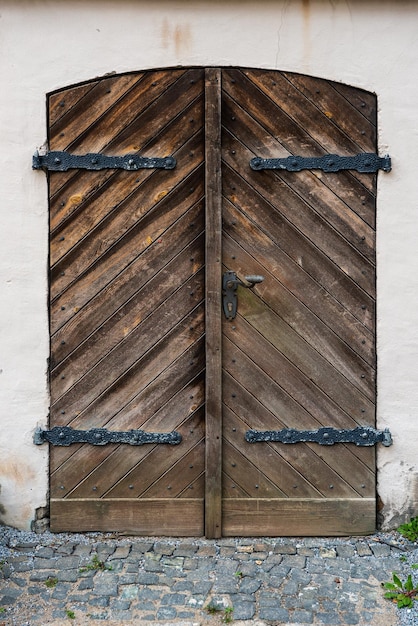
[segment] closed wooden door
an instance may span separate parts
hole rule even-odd
[[[97,428],[120,432],[175,433],[181,443],[107,444],[79,443],[51,446],[51,522],[53,530],[110,530],[159,535],[286,535],[367,533],[375,529],[375,448],[344,444],[248,442],[248,431],[315,430],[322,426],[343,429],[374,425],[374,286],[375,175],[348,171],[253,171],[250,159],[375,152],[375,98],[368,93],[325,81],[276,71],[225,69],[181,69],[114,76],[54,93],[49,98],[49,149],[79,155],[133,155],[176,158],[174,169],[50,171],[51,349],[51,426],[86,431]],[[262,275],[264,280],[251,289],[237,286],[237,316],[227,320],[222,310],[222,274],[232,270],[243,283],[245,275]]]

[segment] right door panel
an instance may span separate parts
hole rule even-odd
[[[251,290],[237,287],[238,313],[234,320],[223,320],[223,535],[287,535],[364,534],[375,529],[375,448],[341,444],[326,447],[315,443],[246,443],[246,430],[317,429],[323,426],[344,429],[375,425],[375,175],[346,171],[331,174],[312,170],[298,172],[250,170],[249,162],[255,155],[263,158],[333,154],[346,156],[376,151],[376,104],[373,94],[317,79],[282,72],[231,69],[222,71],[223,270],[235,271],[240,279],[249,274],[264,275],[264,281]]]

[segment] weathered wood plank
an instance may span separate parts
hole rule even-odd
[[[51,272],[54,283],[50,293],[53,300],[79,277],[99,262],[101,257],[124,245],[125,241],[137,233],[140,221],[152,208],[196,168],[203,161],[202,136],[197,135],[186,143],[179,151],[180,164],[186,158],[184,167],[180,165],[172,171],[155,171],[151,178],[153,183],[160,191],[156,194],[145,188],[143,196],[140,186],[138,195],[130,196],[131,187],[129,177],[130,172],[123,172],[124,176],[122,195],[118,196],[116,192],[117,185],[113,186],[112,193],[102,195],[90,208],[91,218],[87,213],[83,219],[79,215],[80,232],[77,231],[77,223],[71,222],[64,234],[58,233],[51,242]],[[193,161],[189,156],[190,149],[196,152]],[[96,207],[101,216],[96,226]],[[89,230],[89,221],[93,223]],[[109,204],[114,209],[109,210]],[[103,209],[106,215],[101,215]],[[175,193],[170,198],[174,199]],[[66,244],[67,234],[69,239]]]
[[[89,416],[88,427],[99,426],[125,431],[134,428],[149,428],[149,419],[154,424],[158,424],[159,414],[167,403],[175,396],[179,389],[194,389],[195,378],[201,376],[205,365],[204,341],[202,337],[186,348],[182,345],[178,346],[179,355],[175,351],[175,345],[171,342],[164,351],[162,359],[151,353],[148,358],[141,361],[141,377],[140,382],[134,381],[136,393],[128,403],[121,407],[115,399],[107,404],[105,409],[96,412]],[[106,449],[77,444],[70,447],[52,447],[51,452],[50,469],[56,483],[60,483],[61,478],[56,473],[69,471],[62,465],[74,456],[71,462],[73,467],[82,466],[86,468],[86,473],[92,472],[97,464],[100,464],[107,455]],[[204,332],[203,322],[197,331]],[[80,425],[85,428],[86,416]],[[68,481],[71,485],[76,483],[77,479]],[[193,342],[193,336],[188,338]]]
[[[185,497],[204,498],[204,482],[198,479],[205,473],[205,443],[203,438],[189,453],[185,455],[158,479],[153,484],[140,498],[170,498],[181,497],[183,493]]]
[[[363,535],[372,534],[375,530],[375,502],[374,498],[366,499],[344,499],[340,501],[325,499],[314,500],[306,499],[297,500],[293,499],[251,500],[246,502],[241,499],[228,499],[223,502],[224,510],[222,531],[224,536],[234,536],[238,535],[253,536],[330,536]]]
[[[232,377],[278,419],[280,426],[305,430],[317,429],[321,425],[338,427],[333,413],[325,416],[326,424],[320,423],[321,411],[317,414],[319,419],[307,411],[309,407],[305,403],[301,404],[283,389],[281,385],[286,385],[285,372],[281,372],[278,368],[274,369],[274,361],[271,365],[271,373],[265,372],[251,359],[231,341],[225,338],[224,344],[225,368]],[[344,479],[358,490],[360,485],[368,481],[364,480],[365,468],[374,468],[374,448],[360,448],[356,446],[347,446],[342,444],[337,446],[315,446],[316,453],[330,464]],[[351,418],[345,427],[355,426]],[[344,415],[341,411],[340,420],[344,419]],[[238,392],[233,392],[238,398]]]
[[[335,362],[336,357],[346,373],[346,377],[350,377],[350,371],[358,372],[368,365],[375,370],[375,352],[372,332],[363,325],[333,298],[296,263],[291,261],[276,244],[251,222],[246,222],[245,216],[229,203],[225,201],[224,210],[224,257],[228,267],[234,265],[242,275],[250,273],[264,275],[269,282],[269,272],[274,278],[268,289],[261,283],[258,288],[267,302],[277,302],[272,308],[312,345],[324,344],[324,350],[329,362]],[[240,246],[233,243],[239,238]]]
[[[274,482],[255,466],[247,454],[242,453],[231,441],[225,438],[223,442],[223,466],[228,469],[229,475],[235,479],[235,483],[241,491],[247,494],[247,498],[275,498],[286,497],[286,495]]]
[[[251,152],[224,129],[223,133],[225,150],[224,157],[225,161],[245,178],[260,195],[274,206],[278,205],[277,199],[280,193],[280,203],[278,207],[282,216],[310,242],[318,249],[318,255],[325,255],[333,262],[342,281],[349,279],[356,285],[360,286],[369,296],[374,297],[375,291],[375,274],[373,264],[368,261],[354,248],[333,228],[326,222],[287,185],[277,186],[279,179],[274,171],[254,172],[246,165],[251,157]]]
[[[320,110],[323,116],[330,121],[340,129],[353,141],[359,146],[360,151],[369,152],[374,152],[376,144],[376,126],[368,121],[346,98],[341,96],[339,92],[334,88],[334,84],[324,80],[319,83],[317,78],[298,74],[284,73],[285,78],[305,96],[307,100]],[[307,128],[308,133],[312,128]],[[353,92],[357,91],[352,87]],[[316,123],[312,121],[312,126]]]
[[[115,484],[122,480],[127,473],[154,458],[156,454],[161,455],[161,462],[170,464],[187,453],[192,444],[189,431],[196,429],[196,437],[202,430],[202,410],[198,409],[203,403],[204,392],[203,375],[201,374],[195,381],[171,399],[143,424],[139,424],[144,418],[138,410],[138,427],[143,427],[146,432],[169,432],[176,430],[182,434],[183,441],[176,446],[157,444],[147,444],[142,446],[110,445],[103,449],[87,445],[74,455],[53,474],[51,493],[53,497],[92,497],[98,498],[104,497]],[[124,497],[137,497],[153,483],[146,485],[143,478],[134,487],[125,486]],[[80,462],[84,468],[83,476],[79,472]],[[190,398],[191,393],[194,397],[192,402]],[[200,440],[196,438],[195,444]]]
[[[195,262],[201,268],[203,267],[204,253],[203,234],[178,255],[140,289],[132,298],[101,326],[75,349],[69,355],[66,359],[51,371],[50,381],[54,391],[54,398],[62,395],[94,366],[122,341],[124,341],[162,301],[169,297],[178,289],[180,275],[182,281],[190,280],[195,273]],[[193,264],[189,261],[191,256],[196,260]]]
[[[250,85],[251,81],[267,97],[262,107],[263,123],[269,124],[269,120],[277,119],[278,115],[282,115],[282,128],[291,127],[292,132],[280,131],[281,136],[289,135],[294,132],[295,125],[300,129],[304,137],[302,144],[294,154],[309,155],[309,151],[315,148],[321,153],[352,155],[362,151],[359,145],[352,138],[341,131],[338,127],[298,90],[278,71],[275,75],[273,80],[265,70],[245,70],[242,74],[236,71],[233,75],[238,84],[244,73],[248,80],[244,82],[243,87],[244,92],[250,92]],[[343,178],[359,180],[365,188],[372,192],[375,186],[374,175],[364,174],[353,172],[342,172]],[[251,107],[257,100],[257,91],[251,91]],[[269,117],[272,112],[270,102],[274,102],[275,113],[273,118]],[[366,122],[369,132],[373,133],[373,127]],[[324,81],[319,81],[320,85],[319,90],[324,89]]]
[[[309,494],[310,487],[314,489],[325,497],[338,497],[340,481],[351,485],[354,491],[362,497],[375,497],[375,478],[371,467],[373,467],[374,451],[369,449],[370,468],[351,454],[352,446],[338,447],[332,446],[324,448],[320,452],[318,444],[302,443],[295,445],[287,445],[279,443],[263,443],[264,454],[268,454],[271,448],[299,474],[288,484],[294,494],[290,497],[313,497],[312,490]],[[270,410],[262,404],[263,393],[260,401],[255,397],[253,389],[260,384],[257,376],[252,372],[248,372],[247,377],[255,379],[253,386],[248,392],[229,372],[224,372],[224,404],[237,414],[242,422],[246,424],[248,429],[263,430],[279,430],[285,427],[280,411],[273,413],[276,408],[273,393],[270,402]]]
[[[310,207],[332,226],[354,247],[364,256],[374,263],[375,259],[374,232],[375,213],[373,205],[367,207],[368,212],[366,216],[361,198],[361,191],[357,195],[352,185],[347,190],[346,196],[343,201],[326,183],[323,174],[313,170],[304,170],[300,172],[288,172],[278,170],[276,174],[279,180],[296,191]],[[236,135],[249,147],[253,149],[258,145],[261,135],[263,143],[263,153],[267,157],[288,157],[291,153],[284,149],[275,137],[267,134],[265,129],[258,124],[255,120],[226,94],[223,95],[223,111],[226,118],[234,118],[234,123],[229,123],[228,127],[231,132]],[[241,127],[245,127],[245,136],[240,131]],[[364,218],[370,221],[370,225]]]
[[[208,538],[217,538],[221,536],[221,515],[222,437],[222,359],[221,292],[222,253],[221,246],[222,217],[221,192],[221,73],[219,69],[207,69],[205,75],[205,175],[206,185],[205,189],[206,205],[206,260],[206,472],[205,501],[205,533]]]
[[[67,114],[70,109],[77,104],[78,101],[89,91],[96,86],[99,81],[91,82],[67,89],[61,90],[58,92],[51,94],[48,99],[48,123],[50,128],[62,117]]]
[[[104,494],[104,498],[125,497],[138,497],[145,496],[145,491],[174,464],[192,449],[202,438],[205,432],[204,415],[204,409],[202,408],[185,417],[184,422],[175,429],[182,435],[182,442],[178,445],[170,447],[169,454],[167,454],[167,446],[160,445],[154,447],[142,462],[135,464],[135,455],[133,450],[124,451],[121,461],[124,466],[120,472],[116,471],[113,475],[115,485]],[[127,454],[131,463],[127,463]],[[129,487],[133,484],[133,489]]]
[[[183,499],[141,500],[124,499],[92,500],[51,500],[51,531],[56,532],[64,531],[73,532],[82,532],[95,531],[104,532],[113,531],[129,535],[147,535],[154,536],[158,528],[158,535],[167,536],[200,536],[204,533],[203,520],[204,503],[202,499]]]
[[[262,231],[295,262],[319,284],[330,295],[344,306],[350,313],[371,330],[374,326],[374,296],[367,293],[345,272],[324,253],[319,250],[308,237],[304,235],[288,221],[279,208],[274,209],[278,199],[281,195],[281,186],[277,187],[272,179],[268,176],[258,183],[258,190],[252,186],[251,175],[240,169],[238,162],[235,169],[246,178],[240,191],[235,183],[225,190],[226,197],[234,203],[244,193],[244,199],[239,204],[239,209],[248,217],[257,224]],[[369,289],[374,291],[374,269],[368,265],[364,271],[368,271],[367,284]],[[361,273],[362,264],[358,258],[357,270]],[[291,203],[287,209],[291,214]],[[304,215],[300,215],[302,222]],[[340,263],[344,263],[343,257]],[[252,200],[251,204],[248,199]]]
[[[201,189],[197,187],[190,198],[179,196],[178,202],[162,203],[151,218],[142,223],[130,246],[126,243],[126,250],[122,250],[116,259],[111,258],[107,260],[108,277],[100,268],[96,268],[87,276],[80,279],[79,288],[76,284],[51,305],[51,325],[54,365],[76,347],[79,336],[87,337],[126,302],[155,274],[156,268],[164,265],[204,229],[204,204],[198,201]],[[183,214],[189,225],[189,229],[185,228],[180,218]],[[89,277],[96,285],[94,294],[89,283]],[[199,267],[192,262],[195,272]]]
[[[249,480],[251,489],[246,489],[247,493],[251,492],[254,497],[275,497],[269,486],[263,493],[262,484],[265,479],[277,487],[282,496],[291,497],[321,497],[319,492],[292,467],[277,451],[273,446],[251,444],[245,441],[245,434],[249,427],[237,414],[239,406],[234,403],[235,398],[230,398],[228,402],[232,408],[232,410],[224,406],[224,438],[230,446],[225,446],[223,461],[225,469],[231,478],[235,478],[235,482],[243,488],[243,479],[246,485]],[[250,470],[245,472],[245,478],[242,470],[234,460],[238,452],[251,462]],[[306,466],[308,476],[310,471]],[[298,489],[293,488],[298,483]]]

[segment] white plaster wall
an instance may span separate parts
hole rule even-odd
[[[390,427],[395,443],[391,448],[378,448],[378,486],[387,528],[418,512],[418,380],[418,325],[416,303],[418,276],[418,193],[417,174],[418,150],[417,131],[418,107],[418,3],[402,1],[344,0],[173,1],[109,0],[0,0],[0,285],[0,521],[17,527],[29,528],[35,509],[46,504],[47,484],[47,448],[32,445],[34,427],[46,424],[48,412],[47,362],[48,354],[47,268],[47,188],[45,174],[31,170],[31,154],[46,139],[45,96],[49,91],[108,73],[178,65],[226,65],[259,67],[295,71],[339,81],[377,92],[379,105],[379,152],[392,154],[393,173],[379,174],[378,213],[378,428]]]

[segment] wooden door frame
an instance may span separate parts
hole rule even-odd
[[[207,538],[220,538],[222,533],[222,357],[222,320],[221,291],[222,263],[222,225],[221,130],[221,68],[210,68],[205,70],[205,206],[206,223],[205,250],[206,284],[206,306],[205,313],[206,335],[206,411],[205,416],[206,424],[205,481],[205,534]]]

